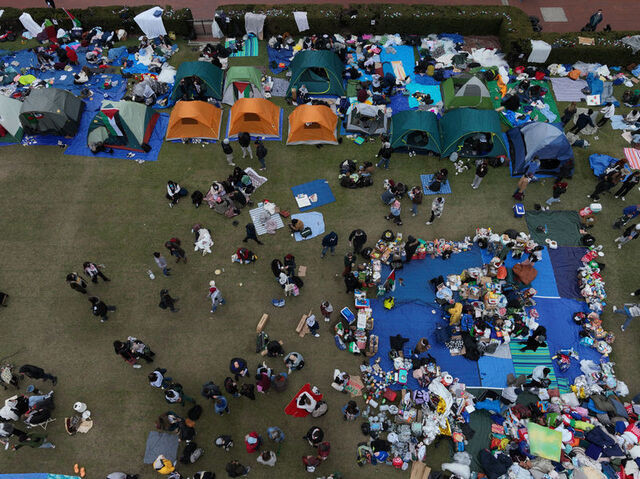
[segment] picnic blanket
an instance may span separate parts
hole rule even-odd
[[[586,125],[580,132],[581,135],[593,135],[599,130],[596,126]],[[580,115],[588,112],[588,108],[577,108],[576,113],[571,121],[574,125]],[[591,118],[594,124],[595,125],[600,111],[596,110],[592,113]]]
[[[624,150],[625,156],[629,164],[632,169],[640,169],[640,150],[633,148],[625,148]]]
[[[254,209],[250,210],[249,214],[255,227],[257,235],[262,235],[267,233],[265,223],[261,219],[263,211],[265,211],[261,202],[258,207]],[[275,221],[276,225],[276,230],[284,227],[283,221],[281,217],[278,213],[275,213],[269,217]]]
[[[335,198],[332,192],[328,182],[326,179],[320,179],[292,187],[291,188],[294,198],[300,195],[307,195],[311,203],[309,206],[301,207],[299,211],[306,211],[334,202]]]
[[[80,126],[76,135],[72,138],[70,144],[63,154],[72,155],[94,157],[125,159],[139,161],[157,161],[166,133],[169,121],[169,114],[160,114],[148,143],[151,149],[148,153],[140,152],[133,152],[123,149],[113,149],[113,153],[108,153],[103,151],[95,154],[90,150],[87,143],[87,139],[89,127],[95,115],[95,112],[85,111],[81,119]]]
[[[267,46],[267,50],[269,62],[269,68],[273,74],[278,74],[286,70],[289,66],[293,57],[293,48],[282,48],[279,50]]]
[[[243,171],[250,177],[252,182],[252,186],[256,189],[261,186],[269,180],[266,177],[262,176],[256,172],[253,168],[249,167],[248,167]]]
[[[637,128],[624,122],[624,116],[622,115],[614,115],[611,119],[611,128],[615,130],[626,130],[633,131],[637,130]]]
[[[428,187],[433,180],[434,174],[424,174],[420,176],[424,195],[441,195],[453,193],[450,186],[449,180],[446,180],[441,186],[441,188],[439,192],[431,191]]]
[[[556,241],[559,246],[580,246],[580,220],[577,211],[534,211],[527,212],[526,217],[527,226],[532,239],[539,244],[545,245],[545,240],[549,238]],[[546,228],[547,232],[539,231],[538,226]]]
[[[249,35],[249,37],[244,41],[242,50],[235,51],[229,56],[234,57],[245,57],[258,56],[259,47],[259,43],[257,37],[253,35]],[[235,39],[227,39],[225,42],[225,47],[228,48],[235,49],[236,41]]]
[[[325,225],[322,213],[316,212],[310,212],[308,213],[293,214],[291,217],[293,219],[298,219],[302,221],[305,226],[311,229],[312,233],[309,237],[303,238],[299,232],[294,233],[294,238],[297,242],[311,239],[324,233],[325,231]]]
[[[414,75],[415,60],[414,49],[412,46],[404,45],[394,45],[388,48],[382,48],[380,55],[380,59],[383,64],[383,69],[384,73],[391,73],[395,75],[404,73],[406,76],[413,77]],[[395,53],[387,50],[395,49]]]
[[[433,101],[432,106],[437,103],[442,101],[441,90],[439,84],[435,85],[428,85],[422,84],[415,82],[413,82],[406,85],[406,89],[409,93],[408,104],[410,108],[417,108],[421,106],[428,106],[421,102],[412,95],[418,92],[425,94],[429,94]]]
[[[547,92],[542,99],[545,107],[533,107],[527,103],[522,103],[516,112],[523,115],[528,114],[532,121],[550,122],[551,123],[557,121],[560,115],[558,111],[556,102],[551,92],[551,87],[547,81],[530,80],[530,86],[538,85],[545,89]],[[496,81],[486,83],[495,108],[501,107],[502,96]],[[516,126],[517,122],[514,119],[513,112],[507,110],[500,112],[504,122],[511,126]],[[520,81],[512,82],[507,85],[508,90],[518,87]]]
[[[586,81],[581,79],[573,80],[568,77],[560,77],[556,78],[551,78],[551,82],[556,101],[563,102],[578,102],[585,101],[586,95],[582,93],[582,89],[586,88],[588,85]]]
[[[177,456],[179,441],[178,436],[173,433],[166,433],[155,431],[151,431],[148,435],[143,463],[148,464],[152,464],[158,456],[162,454],[168,459],[173,462],[177,461]]]
[[[271,91],[271,95],[274,97],[286,97],[286,92],[289,86],[289,81],[279,78],[273,78],[273,85]]]

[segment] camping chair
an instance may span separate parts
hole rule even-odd
[[[46,431],[49,423],[56,421],[56,418],[51,417],[49,411],[49,415],[46,419],[40,420],[38,418],[38,414],[41,414],[41,411],[45,411],[42,409],[34,411],[30,417],[34,417],[34,421],[29,421],[29,418],[25,419],[24,424],[25,422],[26,427],[30,429],[40,427]]]

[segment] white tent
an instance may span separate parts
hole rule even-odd
[[[149,38],[155,38],[159,36],[163,36],[167,34],[165,27],[162,20],[162,15],[163,9],[156,6],[135,16],[134,19],[145,35]]]
[[[35,22],[31,16],[31,15],[25,12],[20,15],[19,19],[25,28],[34,38],[43,31],[42,27]]]

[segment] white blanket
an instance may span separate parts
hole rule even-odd
[[[206,253],[211,254],[211,248],[214,244],[210,234],[209,230],[202,227],[199,231],[198,241],[194,243],[195,245],[194,251],[202,250],[203,257]]]

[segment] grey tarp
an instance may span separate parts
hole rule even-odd
[[[177,435],[172,433],[166,433],[155,431],[151,431],[148,436],[146,444],[146,448],[143,462],[146,464],[152,464],[158,456],[162,454],[168,459],[174,462],[177,460],[177,456],[179,440]]]

